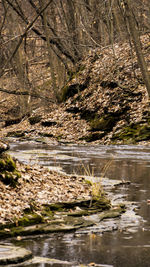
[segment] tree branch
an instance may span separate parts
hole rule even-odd
[[[27,33],[32,27],[33,25],[40,15],[40,14],[44,12],[47,7],[51,4],[53,0],[49,0],[48,2],[41,10],[33,20],[34,21],[30,22],[23,34],[22,34],[16,47],[12,54],[7,61],[4,66],[0,73],[0,78],[3,75],[4,71],[5,67],[6,68],[13,58],[18,50],[23,40]]]
[[[2,88],[0,88],[0,91],[8,94],[20,95],[21,97],[21,95],[24,96],[30,96],[36,98],[42,99],[53,103],[55,102],[54,100],[46,97],[44,97],[36,93],[34,93],[27,91],[21,91],[21,92],[13,90],[10,91],[6,89]]]
[[[59,42],[55,41],[57,40],[53,38],[53,40],[51,37],[50,42],[50,44],[55,45],[60,52],[74,64],[75,62],[74,58],[71,55],[65,48],[61,46]],[[21,18],[28,26],[29,22],[28,20],[21,12],[20,13],[10,0],[6,0],[6,1],[12,8]],[[37,35],[44,41],[46,41],[46,37],[36,28],[34,27],[33,26],[31,30]],[[43,13],[39,11],[38,13],[38,17]]]

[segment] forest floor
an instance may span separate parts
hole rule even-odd
[[[25,165],[17,161],[16,160],[16,165],[17,169],[21,175],[17,182],[16,186],[6,185],[0,180],[0,224],[10,223],[16,221],[24,215],[24,210],[31,210],[40,215],[42,210],[42,205],[49,205],[53,203],[65,202],[69,202],[91,198],[91,186],[81,177],[75,175],[71,175],[61,174],[55,171],[51,171],[44,167],[36,165]]]
[[[0,137],[11,136],[15,136],[21,138],[43,138],[47,138],[52,141],[59,142],[87,143],[91,142],[95,144],[104,144],[117,143],[126,144],[135,143],[150,144],[150,102],[141,74],[134,51],[130,47],[128,43],[114,44],[113,50],[110,46],[102,49],[100,48],[95,51],[92,51],[78,64],[77,69],[59,94],[60,99],[66,100],[59,104],[45,103],[32,111],[29,116],[25,116],[18,124],[14,124],[14,118],[18,117],[16,99],[19,100],[16,96],[11,96],[2,92],[0,96],[1,124]],[[146,35],[141,38],[143,47],[143,52],[150,71],[150,36]]]

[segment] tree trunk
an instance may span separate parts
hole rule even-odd
[[[150,74],[147,67],[142,51],[141,40],[140,42],[139,32],[137,28],[137,26],[134,15],[132,11],[131,2],[130,0],[124,0],[126,16],[129,27],[130,32],[133,42],[134,46],[138,61],[141,71],[144,82],[146,86],[149,97],[150,97]]]

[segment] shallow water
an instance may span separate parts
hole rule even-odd
[[[150,267],[150,204],[150,147],[140,146],[90,146],[64,145],[55,146],[51,145],[39,144],[32,142],[17,143],[12,143],[10,153],[25,163],[36,163],[45,165],[49,167],[59,167],[60,170],[69,173],[85,174],[86,171],[89,175],[101,176],[104,171],[104,166],[109,163],[110,165],[105,172],[105,176],[111,179],[117,179],[128,180],[132,183],[128,186],[119,187],[114,193],[117,198],[122,200],[123,195],[125,201],[134,201],[135,203],[127,213],[123,214],[121,220],[115,219],[107,220],[93,228],[85,229],[80,230],[74,233],[64,234],[51,234],[45,237],[35,237],[22,241],[13,241],[18,245],[22,245],[32,250],[34,255],[44,257],[54,258],[66,261],[73,262],[70,266],[76,266],[82,263],[86,264],[91,263],[95,263],[108,266],[121,267],[119,266],[128,267]],[[32,266],[46,267],[51,265],[46,263],[32,264]],[[65,264],[53,264],[53,266],[68,266]],[[102,231],[106,228],[111,232]],[[135,217],[135,208],[137,214]]]

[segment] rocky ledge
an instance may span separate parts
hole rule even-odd
[[[32,258],[32,253],[29,251],[23,248],[19,247],[10,246],[4,245],[0,245],[0,266],[12,264],[16,264],[21,263],[28,260]]]

